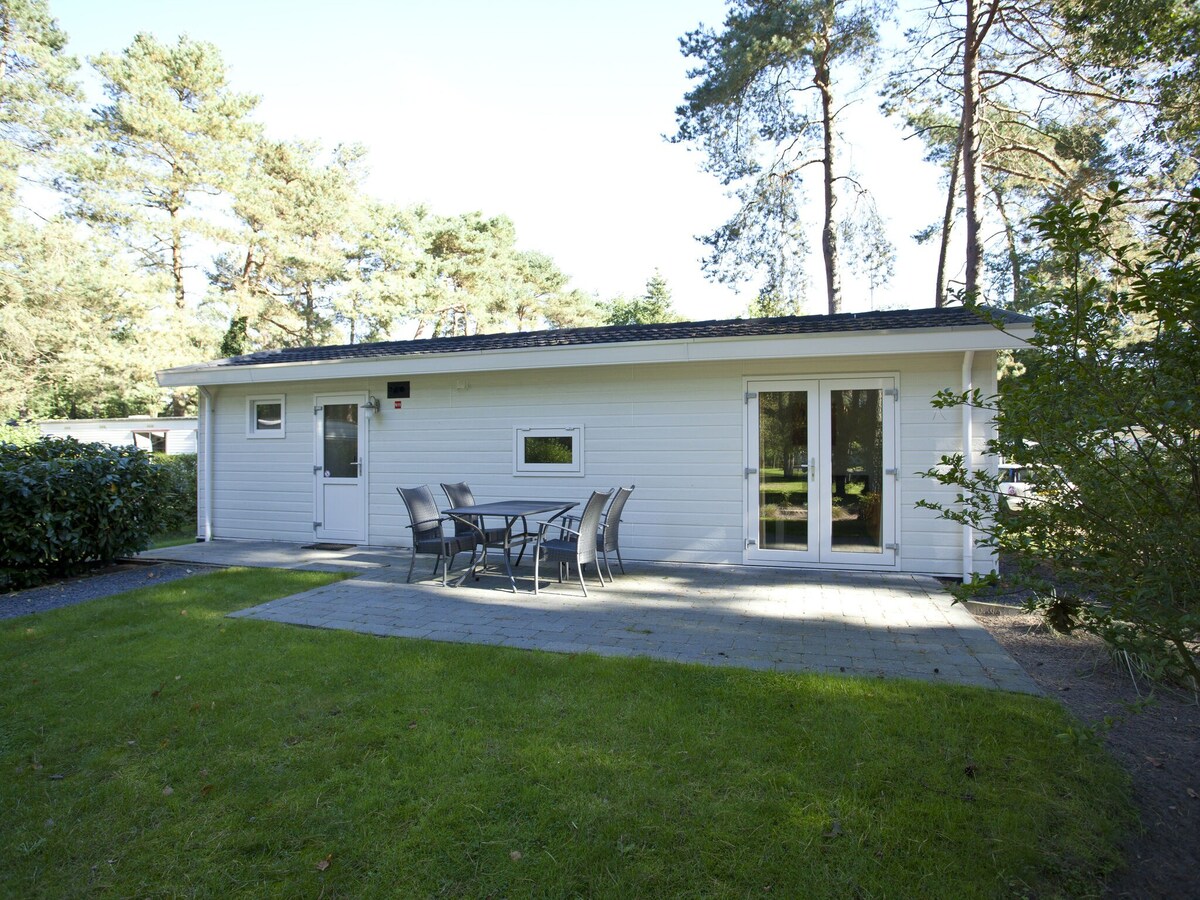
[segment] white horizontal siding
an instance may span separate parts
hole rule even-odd
[[[131,446],[135,444],[134,431],[165,433],[166,443],[165,452],[170,455],[196,453],[197,419],[188,417],[166,418],[139,417],[128,418],[70,420],[47,420],[37,423],[42,435],[72,437],[82,442],[95,442],[115,446]]]
[[[387,409],[372,422],[371,540],[380,543],[406,543],[408,521],[394,487],[428,483],[440,494],[439,482],[467,480],[479,502],[516,497],[534,497],[583,503],[590,491],[637,483],[622,524],[622,553],[628,558],[740,561],[741,534],[742,390],[740,372],[727,366],[689,366],[557,370],[551,380],[536,372],[494,373],[485,378],[440,376],[411,379],[412,396],[399,411]],[[545,477],[512,474],[514,427],[583,426],[586,463],[583,477]],[[374,392],[383,393],[383,383],[371,386]]]
[[[811,358],[653,364],[479,373],[414,375],[400,371],[372,379],[224,388],[217,390],[215,435],[214,536],[307,541],[313,534],[313,396],[320,393],[363,391],[381,399],[382,410],[369,419],[368,492],[368,541],[373,544],[407,546],[409,521],[395,488],[429,483],[440,501],[440,482],[468,481],[480,502],[518,497],[583,502],[591,490],[637,484],[621,525],[625,558],[740,564],[744,539],[745,379],[767,377],[805,378],[896,374],[901,393],[897,419],[898,505],[901,568],[908,571],[955,574],[961,571],[961,529],[913,506],[918,498],[947,495],[914,473],[934,466],[942,453],[958,452],[962,417],[955,411],[933,410],[928,400],[940,389],[960,386],[961,353],[832,359]],[[551,425],[584,427],[585,469],[583,477],[537,477],[513,474],[513,428]],[[274,392],[286,393],[286,438],[246,438],[246,398]],[[388,380],[409,380],[412,395],[397,410],[385,394]],[[981,353],[979,366],[990,366],[991,353]]]

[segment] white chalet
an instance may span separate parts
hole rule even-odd
[[[1027,317],[993,311],[1004,331],[967,308],[953,307],[854,314],[568,329],[268,351],[159,372],[162,386],[199,385],[199,538],[410,546],[407,514],[395,488],[422,484],[467,481],[479,502],[512,499],[585,500],[591,490],[636,484],[622,523],[622,556],[627,560],[833,568],[963,576],[993,568],[993,560],[967,530],[914,505],[922,498],[952,502],[955,494],[918,474],[937,465],[942,455],[965,452],[971,466],[996,466],[981,453],[992,426],[982,411],[936,409],[930,401],[939,389],[996,391],[996,351],[1020,345],[1033,332]]]

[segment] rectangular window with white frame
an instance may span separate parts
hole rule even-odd
[[[284,438],[286,434],[285,395],[272,395],[248,398],[247,415],[247,436],[253,438]]]
[[[565,476],[582,476],[584,472],[584,430],[582,426],[560,427],[517,427],[514,431],[514,475]]]

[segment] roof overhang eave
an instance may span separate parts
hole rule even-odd
[[[228,366],[204,364],[167,369],[157,372],[158,383],[165,387],[272,383],[388,376],[553,368],[798,357],[812,358],[1014,349],[1022,347],[1033,334],[1032,324],[1020,323],[1003,330],[988,325],[923,329],[896,329],[867,332],[832,332],[806,334],[695,338],[676,340],[462,351],[373,358],[341,359]]]

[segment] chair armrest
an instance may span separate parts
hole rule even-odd
[[[539,538],[544,534],[547,528],[552,527],[558,527],[561,531],[579,535],[579,531],[566,527],[561,519],[557,518],[545,521],[535,520],[534,524],[539,526],[538,532]]]
[[[580,530],[574,529],[568,527],[560,521],[551,521],[549,522],[542,523],[544,527],[557,526],[561,533],[566,533],[580,536]]]
[[[449,520],[443,517],[438,517],[440,518],[422,520],[417,522],[413,522],[406,526],[405,527],[412,529],[416,528],[418,526],[433,523],[441,524]]]

